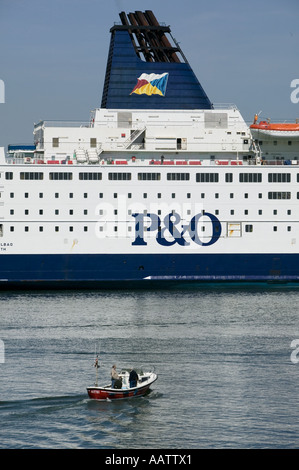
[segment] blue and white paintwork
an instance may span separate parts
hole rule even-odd
[[[129,32],[115,26],[111,30],[111,41],[102,104],[85,123],[41,121],[34,126],[34,146],[10,146],[7,157],[0,151],[0,287],[61,288],[96,287],[162,287],[170,284],[220,282],[273,282],[296,283],[299,279],[299,185],[299,138],[281,139],[266,137],[263,142],[256,142],[236,105],[216,106],[211,104],[188,63],[145,62],[136,56]],[[138,78],[144,74],[165,74],[168,78],[164,96],[131,93]]]

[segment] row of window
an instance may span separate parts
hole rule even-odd
[[[99,209],[98,213],[99,215],[103,215],[107,214],[107,210]],[[263,210],[258,208],[257,212],[253,211],[251,211],[251,216],[253,212],[258,214],[259,215],[263,215]],[[54,214],[58,216],[59,214],[60,216],[60,210],[58,209],[54,209]],[[24,209],[24,215],[29,215],[30,213],[29,209]],[[44,215],[44,210],[39,208],[38,213],[40,215]],[[290,209],[286,210],[286,215],[292,215],[292,211]],[[83,209],[83,215],[88,215],[88,209]],[[217,210],[214,210],[215,215],[220,215],[220,213],[219,209],[215,209]],[[69,209],[69,215],[74,215],[74,211],[73,209]],[[235,210],[234,209],[230,209],[230,215],[234,215],[235,214]],[[244,215],[249,215],[249,211],[248,209],[244,209]],[[277,209],[272,210],[273,215],[278,215],[278,213]],[[118,215],[118,209],[113,209],[113,211],[114,215]],[[10,215],[14,215],[15,213],[14,209],[10,209]],[[133,211],[132,209],[128,209],[128,215],[132,215]],[[161,209],[157,209],[157,215],[161,215],[162,212]],[[187,212],[186,210],[187,215],[191,215],[192,211],[188,209]],[[144,210],[144,214],[146,215],[148,210]],[[176,210],[172,210],[173,214]]]
[[[59,137],[53,137],[52,140],[52,147],[54,148],[58,148],[60,143]],[[96,148],[97,146],[97,138],[90,138],[90,147],[92,148]]]
[[[244,228],[245,232],[253,232],[253,225],[251,224],[246,224]],[[60,230],[60,226],[54,226],[54,230],[55,232],[59,232]],[[1,223],[0,228],[0,236],[3,236],[3,226]],[[30,229],[29,226],[24,226],[24,231],[28,233]],[[10,226],[9,228],[10,232],[14,232],[15,231],[15,227],[14,226]],[[44,230],[44,226],[39,226],[38,228],[39,232],[43,232]],[[89,227],[87,226],[83,226],[83,230],[84,232],[88,232]],[[98,228],[100,232],[104,232],[104,228],[103,226],[99,226]],[[73,226],[69,226],[69,232],[73,232],[74,231],[74,227]],[[289,233],[292,229],[292,226],[287,226],[286,229]],[[278,231],[278,226],[273,226],[273,231],[276,232]],[[114,226],[113,228],[114,232],[118,232],[118,226]],[[129,232],[131,232],[133,227],[129,226],[127,228]],[[203,226],[202,225],[201,230],[203,232],[205,231],[205,227]],[[144,231],[146,232],[148,227],[144,227]]]
[[[262,183],[262,173],[257,172],[253,173],[246,172],[239,174],[239,182],[244,183]],[[214,173],[202,172],[200,173],[196,173],[196,182],[205,183],[219,183],[219,173]],[[268,183],[287,183],[291,182],[291,173],[268,173]],[[108,172],[108,180],[115,181],[130,181],[132,178],[132,174],[128,172]],[[190,173],[184,172],[172,172],[167,174],[167,180],[174,181],[190,181]],[[161,173],[157,172],[141,172],[137,174],[138,180],[155,181],[161,180]],[[49,180],[73,180],[73,172],[49,172]],[[43,172],[20,172],[20,180],[43,180],[44,176]],[[102,180],[102,172],[79,172],[79,180]],[[225,182],[232,183],[233,181],[233,173],[225,173]],[[5,172],[5,177],[8,181],[13,179],[13,172]],[[297,182],[299,182],[299,173],[297,173]]]
[[[52,147],[54,148],[58,148],[60,143],[59,137],[53,137],[52,140]],[[97,144],[97,138],[90,138],[90,147],[92,148],[96,148]],[[289,146],[292,145],[292,141],[288,139],[287,143]],[[243,132],[238,132],[235,134],[240,135],[245,135],[245,133]],[[181,140],[183,139],[176,139],[178,144],[182,145],[181,144]],[[273,141],[273,145],[277,145],[278,141],[274,140],[276,141]],[[244,145],[246,143],[248,143],[248,141],[246,138],[244,141]],[[263,141],[259,141],[259,145],[263,145]],[[232,134],[228,130],[227,134],[230,135]],[[123,133],[122,136],[123,138]]]
[[[281,191],[275,192],[268,192],[268,199],[276,199],[280,200],[291,199],[291,192]],[[25,198],[29,198],[29,193],[25,191],[24,196]],[[14,198],[15,194],[16,193],[10,192],[10,198]],[[39,193],[39,198],[43,198],[45,193]],[[75,193],[69,193],[69,198],[73,198]],[[83,193],[83,198],[88,198],[88,193]],[[162,193],[157,193],[157,198],[162,198]],[[171,193],[171,198],[176,198],[176,193]],[[229,196],[231,199],[234,198],[234,193],[230,193]],[[59,198],[59,193],[54,193],[55,198]],[[113,197],[116,198],[118,197],[118,193],[113,193]],[[147,198],[148,193],[143,193],[143,198]],[[201,193],[200,196],[201,198],[205,198],[205,193]],[[219,193],[215,193],[215,198],[219,199]],[[187,198],[190,199],[191,197],[191,193],[187,193]],[[103,193],[99,193],[99,198],[103,198]],[[128,193],[128,198],[132,198],[132,193]],[[244,198],[248,198],[248,193],[244,193]],[[258,198],[262,198],[262,193],[258,193]],[[297,199],[299,199],[299,192],[297,192]],[[197,194],[196,197],[200,197]],[[1,198],[1,192],[0,195]]]

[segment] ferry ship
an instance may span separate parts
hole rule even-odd
[[[86,122],[57,122],[44,120],[34,125],[34,142],[27,146],[10,145],[6,153],[1,149],[0,180],[0,288],[54,288],[161,287],[173,284],[219,282],[295,283],[299,281],[299,184],[299,140],[296,126],[292,125],[287,133],[283,125],[283,134],[267,132],[272,127],[258,121],[257,115],[251,127],[246,123],[235,105],[215,105],[209,99],[168,26],[159,23],[152,11],[120,12],[120,22],[112,27],[101,107],[94,109]]]

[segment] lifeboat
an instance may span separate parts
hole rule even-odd
[[[257,122],[256,117],[253,124],[250,127],[251,131],[254,136],[260,135],[281,138],[285,137],[290,138],[294,137],[297,138],[299,137],[299,122],[293,123],[271,123],[270,120]]]

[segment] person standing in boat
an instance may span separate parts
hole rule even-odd
[[[131,369],[129,377],[130,388],[136,387],[137,386],[138,376],[138,375],[134,369]]]
[[[118,375],[116,370],[116,366],[115,363],[112,367],[111,372],[111,379],[112,387],[113,389],[115,385],[115,381],[120,379],[119,375]]]

